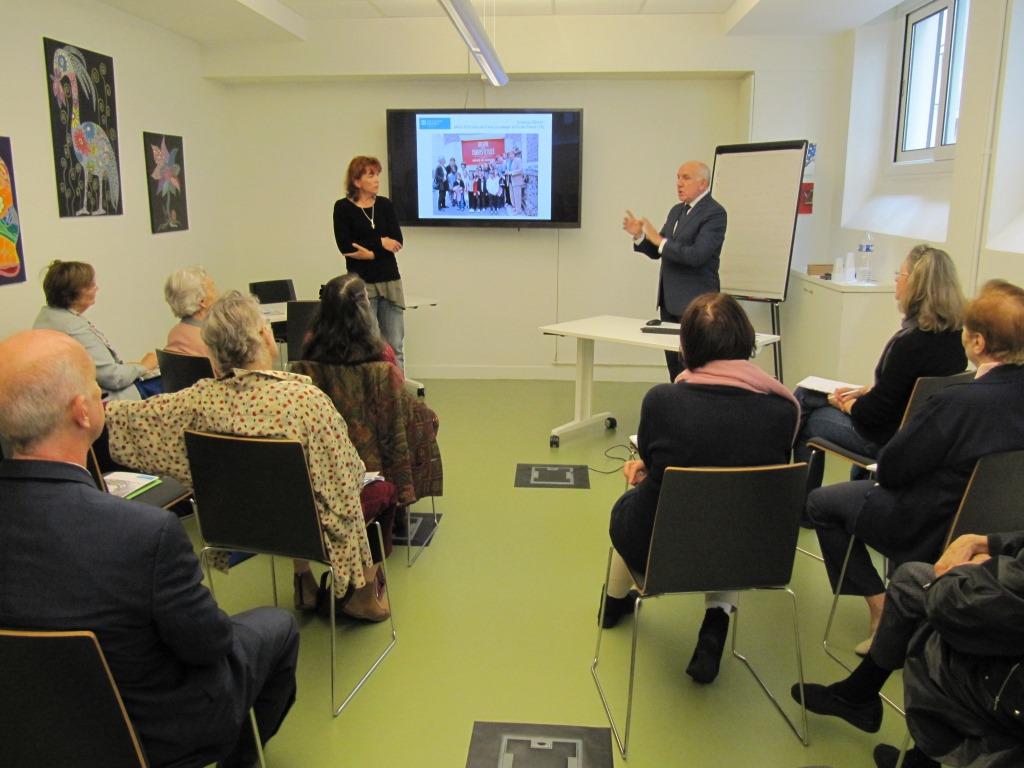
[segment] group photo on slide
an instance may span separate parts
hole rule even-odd
[[[463,215],[512,215],[537,216],[537,186],[539,182],[537,156],[538,141],[535,135],[512,134],[495,138],[440,135],[434,137],[434,149],[438,157],[431,176],[433,188],[437,194],[435,213],[446,211]],[[445,154],[453,152],[458,154],[445,160]]]

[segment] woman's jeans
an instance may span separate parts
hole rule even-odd
[[[849,415],[829,405],[825,394],[798,387],[794,393],[801,406],[801,427],[794,450],[794,461],[810,461],[811,453],[805,442],[809,439],[815,437],[826,439],[850,451],[874,458],[878,454],[880,447],[864,438],[857,432]],[[815,460],[808,469],[808,490],[820,487],[822,482],[824,467],[824,457],[819,453]],[[851,480],[865,479],[866,475],[860,467],[854,466],[851,470]]]
[[[376,318],[382,335],[394,350],[399,368],[404,372],[404,354],[403,350],[404,330],[404,309],[381,297],[374,297],[369,300],[372,312]]]

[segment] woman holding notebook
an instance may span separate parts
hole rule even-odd
[[[794,454],[794,461],[809,461],[811,453],[806,444],[809,439],[819,437],[866,456],[874,457],[897,431],[917,379],[924,376],[947,376],[962,372],[968,363],[961,342],[962,315],[964,300],[952,261],[945,251],[921,243],[912,249],[895,274],[895,297],[903,318],[900,328],[884,347],[876,368],[873,385],[861,387],[840,387],[829,395],[797,387],[795,394],[801,404],[802,424]],[[824,458],[819,454],[809,467],[808,490],[821,486]],[[859,467],[854,467],[850,478],[859,479]]]

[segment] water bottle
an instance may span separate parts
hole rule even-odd
[[[872,265],[874,253],[874,245],[870,232],[865,232],[863,238],[858,246],[856,281],[861,282],[871,282],[873,279]]]

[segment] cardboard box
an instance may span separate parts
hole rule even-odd
[[[833,266],[832,264],[808,264],[807,269],[807,275],[814,276],[825,279],[826,274],[830,279]]]

